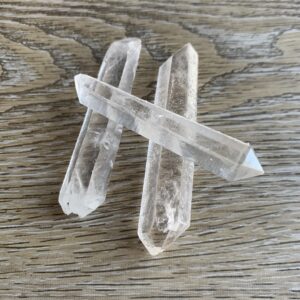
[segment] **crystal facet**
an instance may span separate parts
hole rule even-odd
[[[75,75],[75,84],[79,100],[84,105],[131,130],[132,130],[171,151],[177,154],[193,161],[201,167],[227,180],[237,180],[264,174],[263,170],[254,152],[249,144],[243,142],[172,112],[144,100],[138,98],[108,84],[83,74]]]
[[[114,161],[118,150],[123,127],[109,118],[109,120],[99,114],[88,108],[67,172],[59,196],[59,202],[65,214],[76,213],[82,218],[94,210],[105,201],[109,178]],[[141,40],[133,38],[129,38],[112,43],[105,56],[98,75],[98,79],[106,82],[127,92],[131,91],[141,48]]]
[[[163,251],[189,227],[190,223],[191,207],[193,184],[194,163],[150,141],[148,150],[140,214],[138,229],[138,233],[139,237],[151,255],[156,255]],[[172,111],[189,119],[196,120],[197,102],[197,88],[198,56],[191,44],[187,44],[170,58],[160,67],[158,76],[155,100],[154,104]]]

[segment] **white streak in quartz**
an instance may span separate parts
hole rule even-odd
[[[59,197],[59,202],[63,210],[67,214],[74,213],[82,217],[90,213],[105,201],[109,178],[119,146],[123,127],[112,120],[108,120],[104,117],[88,109],[64,180]],[[98,79],[116,86],[125,91],[130,92],[132,87],[141,48],[141,40],[134,38],[129,38],[112,43],[105,56],[98,75]]]
[[[263,174],[263,170],[250,145],[208,127],[199,123],[194,122],[172,112],[145,101],[103,82],[83,74],[75,75],[75,84],[79,100],[82,104],[115,121],[175,153],[193,161],[201,167],[227,180],[237,180],[257,176]]]
[[[140,214],[138,229],[138,233],[139,237],[151,255],[156,255],[168,248],[190,225],[191,207],[193,184],[194,163],[150,141],[148,150]],[[198,56],[191,44],[187,44],[166,61],[159,69],[155,99],[154,104],[172,111],[190,119],[196,120],[197,102],[197,88]]]

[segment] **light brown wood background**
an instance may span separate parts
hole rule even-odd
[[[300,3],[296,1],[241,1],[195,1],[135,1],[49,1],[0,1],[0,255],[0,299],[293,299],[300,299],[300,169]],[[73,76],[80,72],[95,76],[106,50],[111,42],[126,36],[142,38],[143,48],[133,93],[145,99],[153,99],[156,77],[159,65],[184,44],[190,41],[199,53],[199,78],[198,121],[245,141],[253,143],[267,175],[230,184],[205,172],[196,171],[195,177],[191,227],[170,250],[155,258],[149,256],[136,235],[147,147],[147,141],[134,133],[125,131],[111,180],[107,203],[85,219],[80,220],[75,216],[64,216],[57,201],[58,193],[86,110],[79,105],[74,89]]]

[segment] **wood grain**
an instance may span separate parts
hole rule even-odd
[[[300,203],[300,2],[291,0],[175,1],[114,1],[9,0],[0,2],[0,202],[0,299],[285,299],[300,299]],[[63,215],[57,202],[58,192],[86,110],[79,105],[74,89],[73,76],[80,72],[95,76],[105,52],[111,42],[126,36],[142,38],[143,50],[133,92],[137,96],[152,100],[159,65],[184,44],[190,41],[199,53],[199,77],[198,120],[214,128],[253,144],[266,172],[264,176],[231,184],[199,170],[195,174],[191,227],[170,250],[155,258],[149,256],[137,238],[137,226],[147,147],[147,140],[129,131],[124,132],[120,149],[112,176],[106,204],[83,220]]]

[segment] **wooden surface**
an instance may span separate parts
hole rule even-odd
[[[0,205],[0,299],[292,299],[300,299],[300,225],[299,220],[300,172],[300,3],[296,1],[241,1],[114,1],[8,1],[0,1]],[[133,93],[145,99],[153,99],[156,77],[159,65],[184,44],[190,41],[199,53],[199,78],[198,121],[253,144],[266,172],[265,176],[233,183],[228,183],[200,170],[195,173],[191,227],[170,250],[155,258],[149,256],[137,236],[137,225],[148,141],[131,132],[125,131],[111,180],[107,203],[87,218],[80,220],[75,216],[64,216],[57,202],[58,193],[86,110],[79,105],[74,89],[73,76],[80,72],[95,76],[105,52],[111,42],[126,36],[142,38],[143,49]]]

